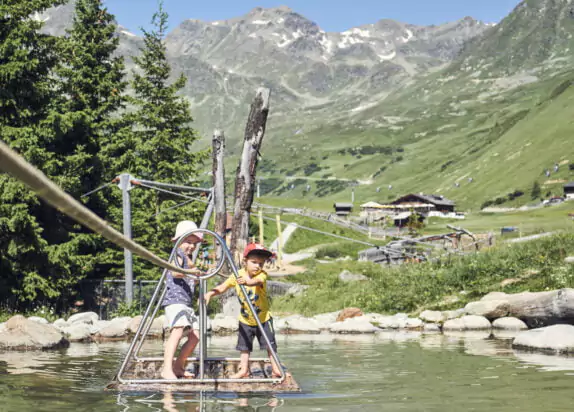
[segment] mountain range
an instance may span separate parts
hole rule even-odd
[[[312,203],[342,200],[354,189],[359,200],[384,200],[407,191],[439,192],[475,209],[480,203],[517,190],[525,191],[548,164],[567,161],[571,147],[560,137],[556,145],[547,142],[553,135],[544,130],[526,142],[518,127],[556,114],[541,111],[570,96],[574,23],[574,4],[569,0],[523,0],[510,15],[497,24],[480,22],[470,17],[438,26],[418,26],[386,19],[339,33],[323,31],[318,25],[285,6],[271,9],[256,8],[242,17],[218,21],[185,20],[167,35],[166,44],[174,76],[184,73],[189,78],[184,93],[191,101],[196,125],[207,142],[213,128],[225,129],[231,153],[237,153],[250,101],[259,85],[272,89],[271,111],[261,166],[264,194],[286,198],[307,199]],[[73,20],[73,1],[36,17],[45,21],[45,31],[61,36]],[[118,24],[119,53],[126,56],[128,68],[132,67],[130,57],[138,53],[143,40]],[[499,168],[501,157],[522,167],[515,175],[491,179],[492,170]],[[529,147],[540,149],[539,142],[546,150],[531,157]],[[553,120],[555,127],[571,124],[567,119]]]

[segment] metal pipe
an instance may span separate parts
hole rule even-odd
[[[131,206],[129,190],[132,188],[130,182],[131,176],[125,173],[120,175],[120,180],[119,185],[122,192],[122,204],[123,226],[123,233],[126,238],[132,239],[131,216]],[[125,299],[127,304],[131,306],[133,299],[133,273],[132,252],[128,249],[124,248],[125,285]]]

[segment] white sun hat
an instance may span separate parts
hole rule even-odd
[[[185,220],[187,221],[181,221],[177,224],[176,229],[175,235],[172,239],[172,241],[176,241],[183,235],[193,230],[198,229],[198,227],[195,222]],[[195,236],[202,240],[203,238],[203,233],[198,232],[193,234]]]

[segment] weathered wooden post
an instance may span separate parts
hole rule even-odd
[[[235,257],[239,251],[240,253],[247,244],[249,229],[250,208],[253,202],[256,169],[258,161],[259,152],[265,132],[266,125],[269,109],[270,90],[266,88],[259,88],[253,101],[251,107],[245,130],[243,150],[239,165],[237,169],[234,195],[235,199],[233,222],[232,223],[231,250]]]
[[[223,237],[225,233],[227,216],[226,211],[224,167],[225,137],[223,131],[215,130],[213,134],[212,143],[212,154],[213,158],[212,169],[214,193],[215,222],[214,231]]]

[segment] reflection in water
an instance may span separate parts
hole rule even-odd
[[[197,394],[183,394],[170,392],[166,392],[161,394],[155,394],[144,397],[139,397],[136,395],[122,394],[118,394],[117,399],[117,405],[122,407],[124,411],[128,411],[137,405],[146,407],[150,410],[172,412],[197,412],[238,410],[246,412],[250,411],[265,412],[270,412],[278,410],[286,404],[285,399],[280,399],[274,396],[260,397],[220,398],[216,397],[212,394],[199,393]]]
[[[570,358],[511,350],[511,340],[497,340],[487,333],[452,333],[443,334],[402,331],[390,331],[369,335],[299,335],[279,336],[280,355],[305,391],[301,394],[257,395],[245,397],[228,394],[145,393],[141,392],[121,393],[107,392],[102,390],[116,372],[128,346],[128,342],[74,344],[62,351],[0,353],[0,411],[16,411],[36,410],[47,411],[186,411],[344,411],[379,412],[383,404],[386,411],[436,411],[444,412],[470,410],[537,412],[541,410],[569,410],[574,383],[574,358]],[[233,352],[236,336],[209,338],[209,355],[214,356],[228,355]],[[162,349],[161,341],[151,341],[144,346],[145,353],[157,355]]]

